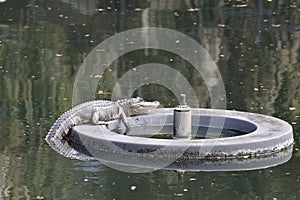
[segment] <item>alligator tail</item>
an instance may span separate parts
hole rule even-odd
[[[74,148],[74,145],[77,145],[81,143],[79,142],[72,142],[73,145],[71,146],[68,138],[71,136],[70,130],[76,125],[82,124],[82,120],[78,117],[72,117],[72,115],[68,117],[69,113],[64,113],[54,124],[51,128],[45,139],[46,141],[51,147],[53,149],[60,154],[66,157],[74,159],[85,160],[90,160],[92,159],[91,155],[88,155],[81,153]],[[70,137],[73,138],[74,140],[74,137]]]

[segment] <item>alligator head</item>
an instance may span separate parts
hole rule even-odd
[[[138,97],[134,98],[131,98],[117,101],[118,103],[123,109],[127,116],[128,115],[132,115],[143,114],[147,113],[151,110],[156,108],[161,104],[157,101],[153,101],[153,102],[143,100],[142,98]]]

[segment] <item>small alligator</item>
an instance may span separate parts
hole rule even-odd
[[[127,99],[119,100],[115,102],[106,100],[98,100],[86,102],[79,105],[67,111],[61,115],[53,125],[47,135],[45,139],[48,144],[56,151],[64,156],[78,159],[82,160],[86,160],[91,159],[91,155],[84,154],[78,151],[69,144],[68,139],[70,135],[70,131],[74,126],[82,124],[89,124],[87,123],[98,125],[105,124],[109,121],[116,119],[121,119],[124,124],[126,128],[125,135],[129,129],[129,125],[127,121],[126,116],[128,116],[147,113],[151,110],[159,106],[159,101],[147,102],[142,99],[143,98],[138,97],[136,98],[131,98]]]

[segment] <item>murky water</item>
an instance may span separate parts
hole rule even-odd
[[[300,5],[298,1],[269,1],[265,0],[251,1],[127,1],[67,0],[53,1],[8,0],[0,2],[0,182],[0,199],[300,199],[300,156],[299,151],[300,81]],[[73,84],[79,67],[90,51],[102,41],[122,31],[147,26],[170,28],[188,35],[203,46],[210,54],[218,67],[225,85],[227,101],[227,108],[276,116],[289,122],[293,126],[295,142],[292,159],[287,163],[266,169],[247,171],[211,172],[187,172],[183,174],[178,172],[163,170],[142,174],[134,174],[117,171],[95,161],[84,162],[65,158],[55,152],[45,143],[44,138],[52,124],[60,114],[72,106]],[[110,99],[113,87],[121,76],[129,70],[146,63],[162,63],[175,69],[185,76],[195,91],[201,107],[211,107],[210,96],[203,78],[194,70],[190,63],[179,56],[168,52],[152,49],[134,51],[120,57],[112,63],[100,78],[95,97],[99,99]],[[164,107],[170,107],[178,104],[176,97],[169,89],[155,84],[145,84],[134,93],[142,97],[160,101]]]

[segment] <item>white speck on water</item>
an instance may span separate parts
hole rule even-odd
[[[132,185],[130,189],[133,191],[136,190],[137,186],[133,185]]]
[[[175,41],[176,45],[177,44],[181,42],[178,40]]]
[[[193,177],[188,180],[193,181],[197,180],[195,179],[197,178],[193,178]]]
[[[189,190],[186,188],[182,190],[185,192],[187,192]]]
[[[86,178],[85,177],[84,182],[88,182],[88,179]]]

